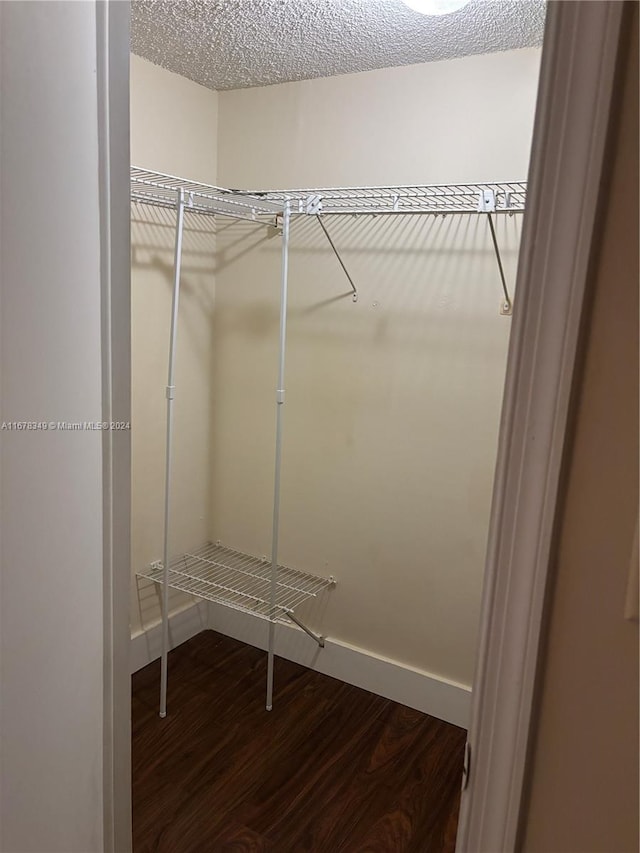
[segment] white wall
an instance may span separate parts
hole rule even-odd
[[[298,220],[293,229],[290,276],[291,288],[284,438],[281,560],[294,566],[338,578],[337,590],[305,612],[310,622],[335,639],[468,686],[472,678],[489,509],[510,320],[499,315],[500,285],[486,222],[474,217],[370,219],[325,220],[361,290],[355,306],[339,267],[315,220]],[[218,179],[223,186],[278,187],[511,180],[526,179],[540,52],[532,49],[219,94]],[[230,545],[256,554],[269,553],[271,511],[280,241],[263,229],[240,223],[219,230],[216,284],[212,492],[212,535]],[[500,218],[498,229],[508,280],[514,282],[520,219]]]
[[[103,650],[102,436],[101,432],[0,431],[1,589],[0,647],[2,651],[0,794],[1,850],[13,853],[84,853],[103,850]],[[0,108],[1,298],[0,351],[1,421],[101,421],[101,317],[95,3],[0,3],[0,42],[2,97]]]
[[[154,584],[135,578],[136,569],[162,557],[167,365],[175,230],[175,212],[136,204],[132,209],[132,590],[131,619],[134,634],[158,621],[160,615],[158,590]],[[179,553],[207,540],[210,510],[211,435],[210,430],[212,339],[212,319],[214,292],[215,240],[212,220],[186,215],[176,371],[176,414],[171,553]],[[134,165],[210,183],[216,183],[217,94],[137,57],[131,56],[131,160]],[[171,593],[172,612],[191,602],[189,597]]]
[[[429,183],[526,179],[540,56],[539,47],[416,65],[220,93],[218,175],[223,186],[283,188],[289,187]]]

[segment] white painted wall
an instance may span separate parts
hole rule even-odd
[[[158,590],[155,585],[135,577],[136,570],[162,557],[167,373],[175,230],[175,212],[136,204],[132,209],[132,588],[131,617],[133,635],[158,621],[160,614]],[[185,224],[176,374],[173,512],[170,552],[179,553],[207,540],[210,513],[211,417],[212,318],[214,294],[215,242],[212,220],[186,215]],[[131,160],[134,165],[210,183],[216,183],[217,93],[132,55],[131,60]],[[173,613],[190,603],[192,599],[172,591],[170,607]]]
[[[103,653],[102,434],[98,431],[1,431],[0,436],[0,548],[2,688],[0,702],[0,848],[8,853],[86,853],[103,850]],[[101,421],[101,375],[100,268],[95,3],[0,3],[0,43],[2,98],[0,106],[0,301],[0,396],[2,421]]]
[[[278,188],[282,187],[428,183],[526,179],[540,56],[539,47],[430,63],[220,93],[218,175],[222,185]]]
[[[486,223],[475,217],[326,220],[360,289],[360,301],[354,306],[339,267],[316,222],[302,219],[294,226],[290,274],[291,287],[284,437],[281,560],[290,565],[339,578],[337,590],[305,612],[310,622],[333,639],[467,686],[472,680],[488,520],[510,320],[499,315],[500,284]],[[511,180],[526,179],[540,54],[536,48],[219,94],[218,179],[223,186],[278,187]],[[230,545],[256,554],[269,553],[272,486],[280,241],[259,228],[239,223],[219,231],[216,288],[211,535]],[[508,280],[514,282],[520,219],[503,218],[497,224]]]

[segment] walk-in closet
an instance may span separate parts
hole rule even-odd
[[[132,453],[131,650],[133,676],[134,836],[138,850],[397,851],[452,851],[472,689],[502,397],[513,312],[519,303],[516,282],[545,13],[543,1],[314,0],[170,3],[133,0],[131,28]]]

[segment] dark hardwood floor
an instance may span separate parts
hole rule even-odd
[[[165,721],[158,718],[159,661],[150,665],[133,676],[133,820],[135,853],[204,853],[208,851],[291,853],[447,853],[454,850],[465,734],[464,730],[282,659],[276,659],[274,709],[269,714],[264,708],[266,653],[207,630],[169,654],[169,712]]]

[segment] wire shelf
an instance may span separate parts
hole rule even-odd
[[[282,190],[237,190],[208,185],[132,166],[131,173],[131,199],[136,202],[175,208],[180,191],[185,195],[185,210],[206,215],[218,215],[253,221],[275,220],[289,201],[293,214],[440,214],[492,212],[499,213],[516,213],[524,211],[526,200],[526,182],[516,181],[485,183],[366,187],[319,188]]]
[[[508,182],[460,184],[296,189],[284,191],[266,191],[263,197],[284,203],[288,198],[292,203],[292,210],[297,213],[350,214],[429,213],[433,214],[490,212],[503,213],[512,213],[525,211],[527,182],[511,181]],[[488,195],[495,201],[488,205],[482,202]],[[317,212],[314,207],[315,200],[321,204]]]
[[[219,544],[209,543],[200,548],[184,554],[171,561],[169,568],[169,587],[267,619],[271,617],[270,597],[271,571],[270,561],[239,552]],[[336,581],[279,565],[277,571],[275,621],[288,621],[288,616],[303,602],[332,587]],[[136,574],[159,584],[163,584],[163,564],[158,560]]]
[[[257,221],[266,216],[272,220],[283,211],[284,201],[277,199],[271,200],[251,194],[218,187],[136,167],[131,167],[131,200],[140,203],[175,208],[181,191],[184,193],[186,211],[208,215],[218,215],[253,221]]]

